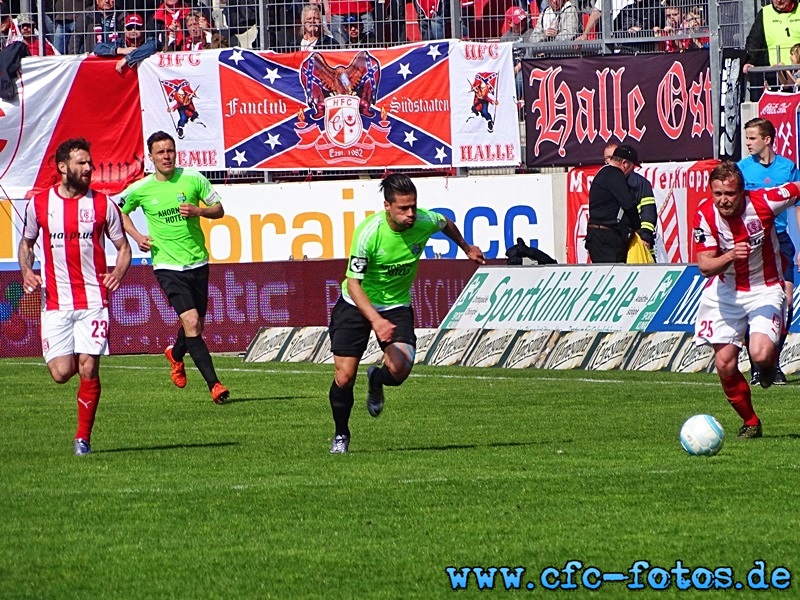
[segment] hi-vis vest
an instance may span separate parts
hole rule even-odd
[[[797,7],[790,13],[778,13],[771,4],[763,7],[763,22],[766,44],[769,54],[769,65],[780,64],[791,64],[790,50],[793,45],[800,42],[800,11]]]

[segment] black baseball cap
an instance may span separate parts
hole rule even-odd
[[[629,145],[619,145],[614,151],[612,155],[617,158],[627,160],[637,166],[641,166],[636,149]]]

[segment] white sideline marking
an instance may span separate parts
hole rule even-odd
[[[573,381],[585,383],[612,384],[619,384],[628,383],[628,380],[614,379],[597,379],[589,377],[574,378],[544,377],[536,377],[526,380],[519,377],[513,377],[502,375],[474,375],[468,377],[464,375],[430,374],[413,373],[412,378],[417,379],[423,378],[442,379],[464,379],[493,381],[498,380],[505,380],[554,382]],[[222,372],[231,372],[277,374],[288,373],[288,374],[317,375],[323,374],[329,376],[327,370],[323,373],[317,370],[293,369],[289,370],[285,369],[257,368],[219,367],[215,370]],[[656,380],[647,380],[648,385],[656,384],[719,387],[719,382],[660,381]],[[101,363],[101,370],[152,370],[153,367],[130,365],[115,365],[107,363]],[[46,367],[45,363],[35,362],[27,362],[5,361],[2,364]],[[325,365],[330,367],[332,371],[332,365]]]

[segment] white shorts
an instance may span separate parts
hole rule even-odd
[[[767,335],[777,345],[782,334],[786,317],[786,294],[780,286],[770,286],[751,291],[734,291],[713,281],[702,293],[695,325],[695,344],[733,344],[741,348],[748,328],[751,333],[755,332]]]
[[[109,315],[107,307],[83,310],[71,311],[67,310],[51,311],[42,312],[41,327],[42,350],[46,362],[60,356],[73,354],[108,355],[108,337]]]

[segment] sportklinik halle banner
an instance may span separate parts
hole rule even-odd
[[[426,168],[515,165],[521,162],[511,44],[436,41],[385,49],[287,53],[255,52],[237,48],[195,53],[156,54],[138,67],[144,136],[155,130],[173,131],[179,139],[179,164],[204,169],[237,169],[284,170],[291,169]]]
[[[637,148],[640,160],[650,162],[697,160],[713,157],[712,95],[708,51],[698,51],[676,54],[588,57],[569,59],[536,59],[523,61],[527,155],[527,166],[597,164],[608,141],[630,144]]]

